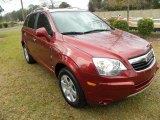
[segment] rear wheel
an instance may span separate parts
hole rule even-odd
[[[31,55],[30,55],[28,50],[26,46],[23,46],[24,55],[26,60],[28,64],[34,64],[36,62]]]
[[[84,107],[86,104],[84,95],[82,90],[77,80],[74,75],[73,75],[69,69],[66,68],[62,68],[64,69],[60,70],[58,78],[59,78],[59,83],[61,91],[64,97],[67,102],[68,103],[72,106],[75,107]]]

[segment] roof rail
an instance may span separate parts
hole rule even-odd
[[[44,10],[50,10],[46,7],[38,7],[40,8],[36,8],[33,12]]]

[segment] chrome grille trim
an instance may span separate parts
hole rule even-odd
[[[155,53],[154,55],[154,51],[152,48],[149,52],[144,55],[134,58],[128,60],[129,62],[132,66],[136,72],[140,72],[145,71],[152,68],[155,64],[156,62]],[[148,67],[141,70],[137,70],[136,71],[135,66],[138,66],[136,64],[145,64],[146,62],[146,66],[148,63],[151,62],[149,65],[150,66],[147,66]],[[145,65],[144,66],[140,66],[138,67],[143,67],[141,68],[145,67]]]

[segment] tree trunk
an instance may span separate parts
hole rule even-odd
[[[23,1],[21,0],[22,13],[23,20],[23,22],[25,18],[23,5]]]
[[[127,20],[129,23],[129,18],[130,14],[129,16],[130,10],[130,4],[129,0],[128,0],[128,4],[127,11]]]
[[[51,0],[52,8],[54,8],[54,4],[52,0]]]

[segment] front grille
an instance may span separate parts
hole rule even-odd
[[[130,59],[129,60],[129,61],[133,68],[137,71],[141,71],[149,68],[153,65],[155,61],[155,57],[153,49],[151,50],[147,53],[144,55]]]
[[[133,68],[137,71],[143,70],[147,68],[153,63],[154,59],[154,57],[152,58],[147,62],[146,61],[133,64],[132,63]]]

